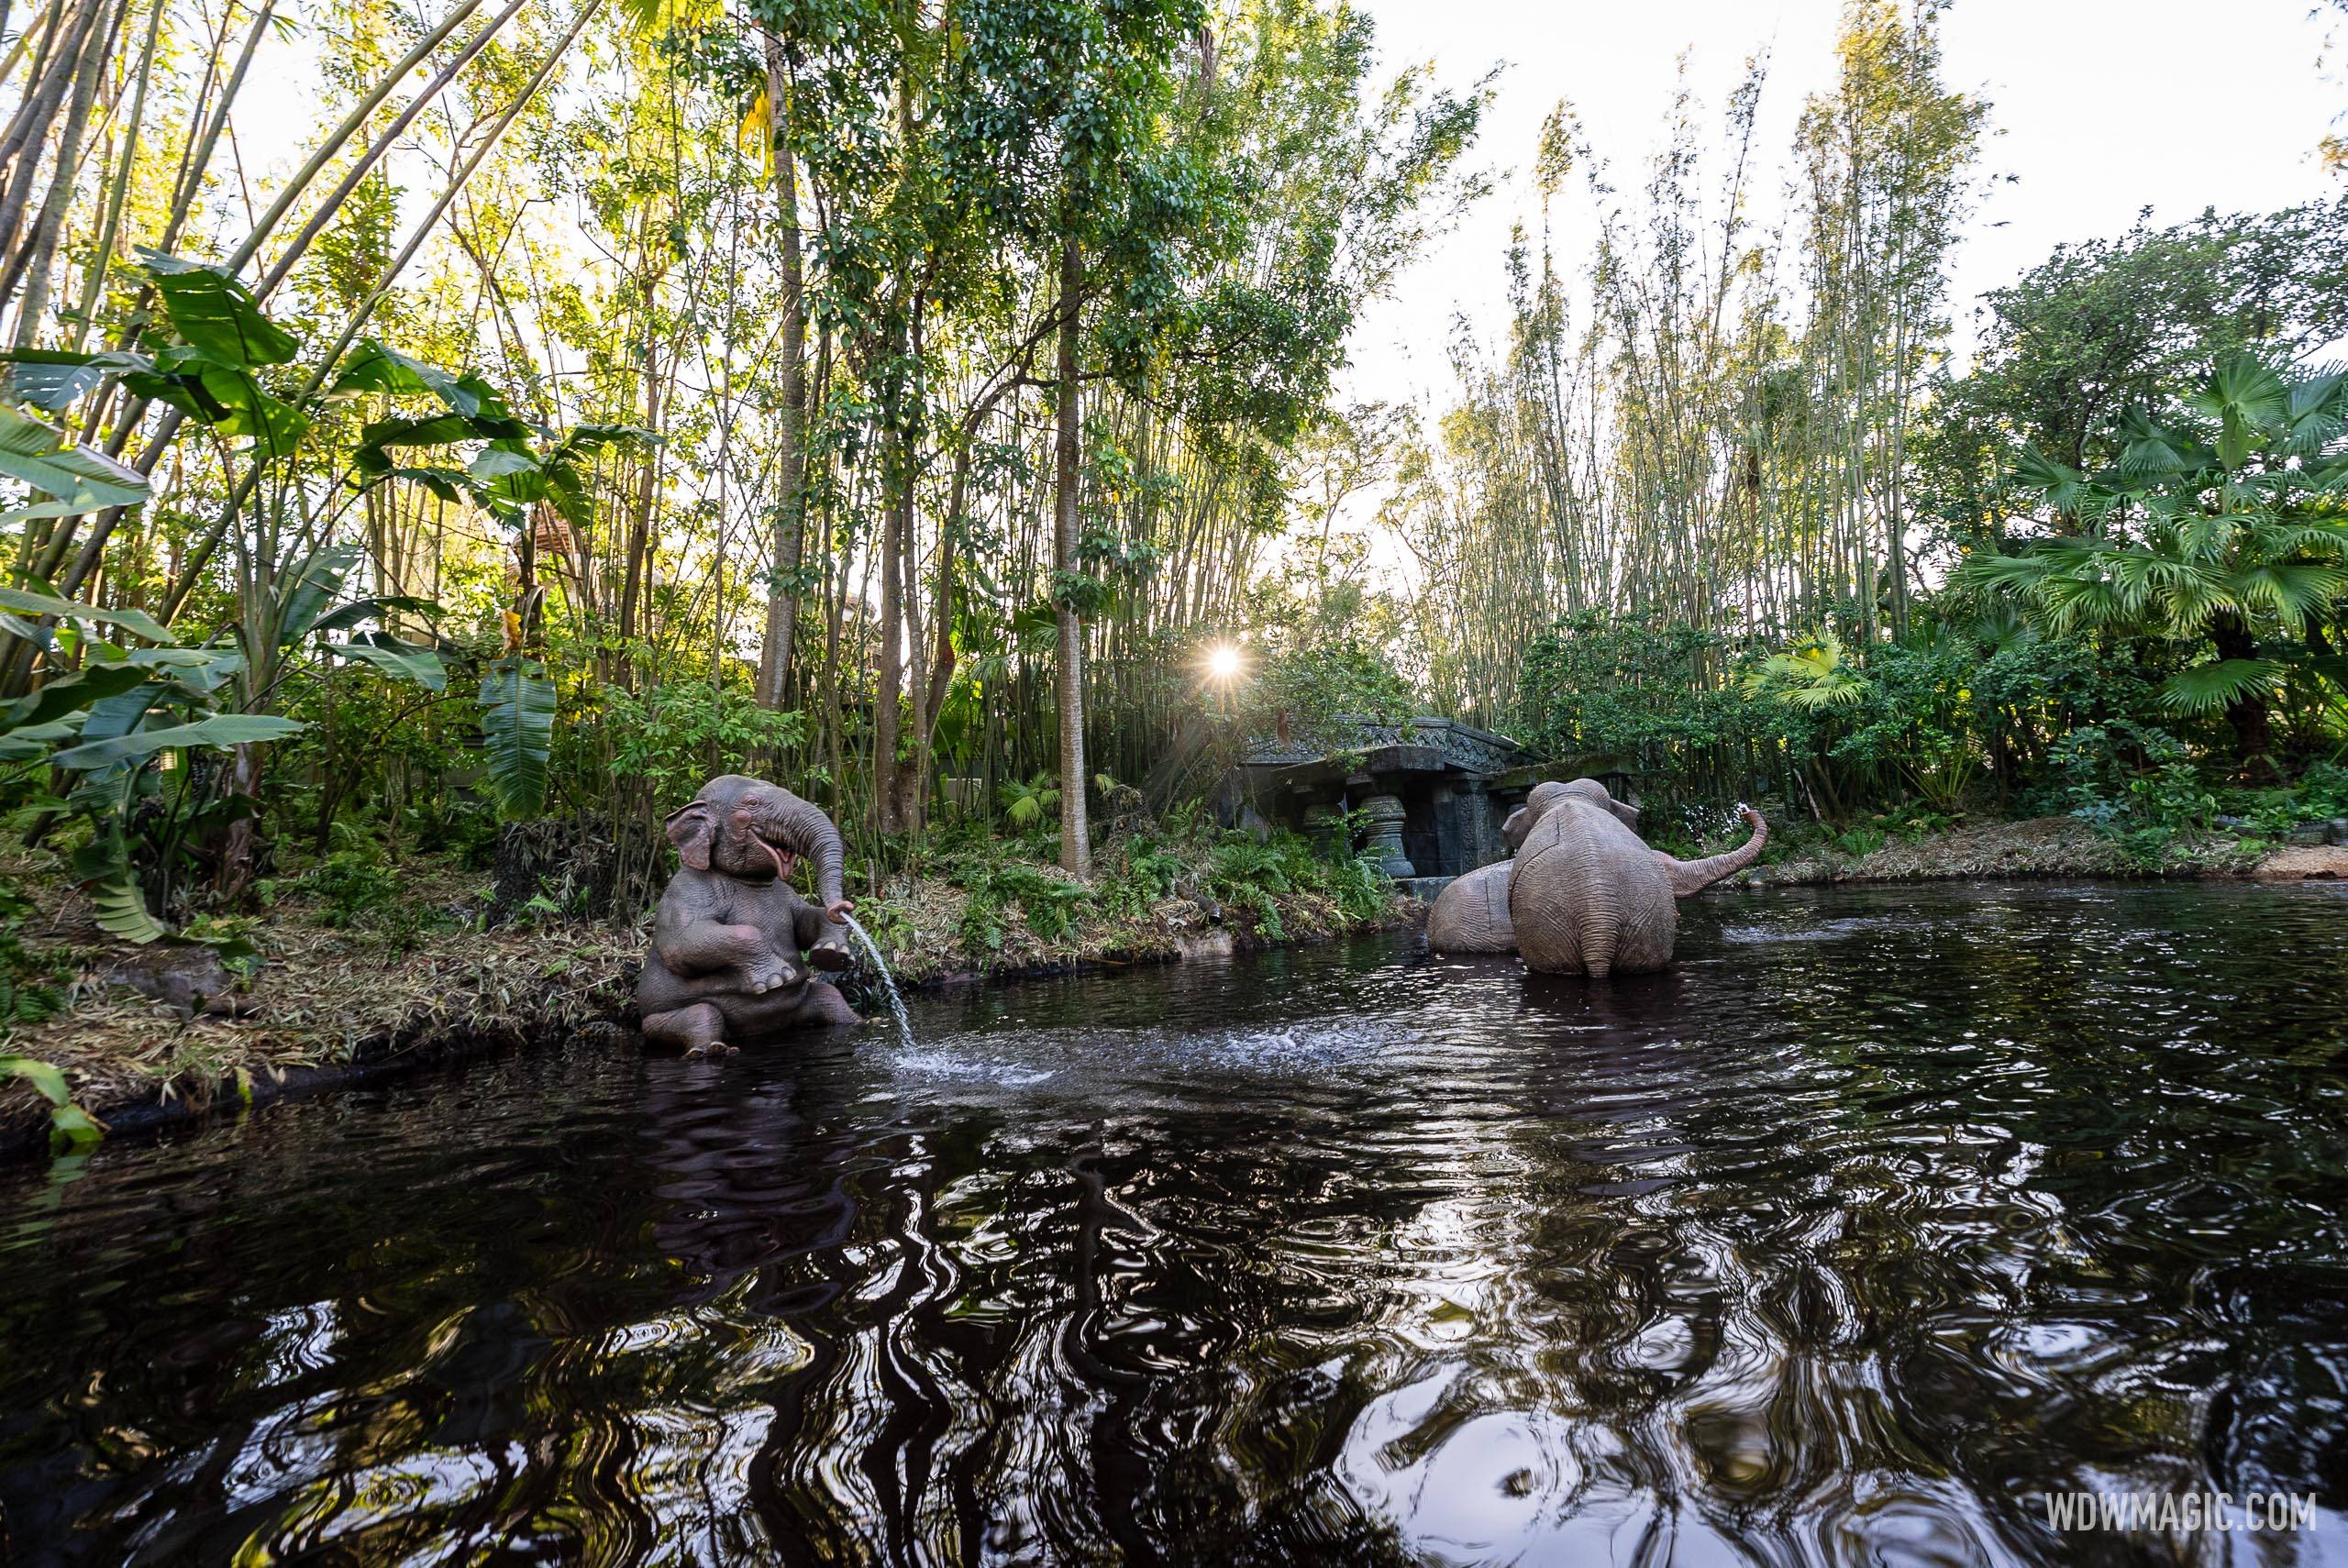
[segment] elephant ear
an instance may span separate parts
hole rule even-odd
[[[1611,796],[1610,791],[1606,802],[1612,814],[1626,826],[1635,831],[1639,827],[1640,809],[1637,805],[1621,801]]]
[[[666,821],[666,833],[679,851],[682,863],[692,870],[705,871],[710,869],[716,828],[714,814],[707,803],[696,800],[669,815]]]
[[[1512,855],[1520,851],[1534,823],[1534,814],[1529,806],[1520,806],[1510,813],[1501,829],[1501,835]]]

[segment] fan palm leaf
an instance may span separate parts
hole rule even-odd
[[[2333,565],[2316,563],[2266,562],[2242,569],[2227,579],[2228,595],[2242,604],[2268,611],[2296,628],[2323,610],[2348,587],[2348,570]]]
[[[2270,695],[2280,688],[2286,667],[2274,660],[2232,658],[2210,662],[2184,670],[2169,679],[2161,689],[2161,701],[2174,711],[2192,714],[2209,714],[2253,694]]]

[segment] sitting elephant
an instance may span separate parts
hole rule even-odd
[[[842,840],[822,811],[785,789],[738,774],[715,778],[666,822],[682,863],[662,894],[637,993],[646,1039],[700,1054],[786,1030],[861,1021],[839,991],[810,969],[843,970],[851,961],[840,917],[855,907],[841,895]],[[800,856],[813,859],[821,908],[808,904],[788,884]]]
[[[1429,949],[1435,954],[1513,954],[1517,945],[1509,915],[1509,900],[1513,861],[1502,860],[1461,874],[1442,889],[1429,911],[1426,929]]]
[[[1517,944],[1508,911],[1513,860],[1501,860],[1460,875],[1441,890],[1428,913],[1427,933],[1430,950],[1438,954],[1513,954]],[[1512,856],[1521,848],[1534,818],[1529,807],[1520,807],[1507,818],[1501,834]],[[1621,807],[1635,816],[1636,807]]]
[[[1746,844],[1733,851],[1696,861],[1681,861],[1647,846],[1634,831],[1637,811],[1612,799],[1600,782],[1582,778],[1568,783],[1544,783],[1532,790],[1508,891],[1509,924],[1529,969],[1603,977],[1614,971],[1639,972],[1665,969],[1671,962],[1677,930],[1676,899],[1687,897],[1753,863],[1767,844],[1767,823],[1748,806],[1739,811],[1754,830]]]

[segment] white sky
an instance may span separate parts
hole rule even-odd
[[[1977,294],[2010,282],[2063,241],[2119,235],[2147,204],[2159,223],[2183,220],[2213,204],[2222,211],[2266,211],[2348,190],[2321,168],[2316,146],[2348,103],[2348,82],[2319,60],[2330,21],[2309,19],[2314,0],[1957,0],[1943,19],[1945,81],[1992,103],[1984,169],[2001,177],[1969,223],[1955,260],[1951,305],[1963,343]],[[1512,222],[1538,216],[1525,173],[1542,120],[1560,96],[1570,101],[1619,191],[1633,189],[1659,142],[1683,50],[1704,126],[1712,126],[1748,55],[1767,49],[1771,61],[1755,145],[1767,160],[1752,215],[1770,224],[1802,100],[1831,84],[1840,0],[1356,0],[1376,19],[1384,68],[1433,60],[1442,82],[1464,88],[1496,62],[1507,66],[1474,157],[1496,175],[1496,191],[1364,315],[1354,335],[1348,396],[1445,406],[1452,392],[1445,348],[1461,310],[1489,337],[1505,319],[1502,258]],[[1592,238],[1586,202],[1559,208],[1554,231],[1561,270],[1571,279],[1584,267]]]

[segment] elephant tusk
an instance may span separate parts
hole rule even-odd
[[[778,879],[787,880],[790,875],[790,867],[784,853],[753,831],[751,838],[769,856],[774,864]]]

